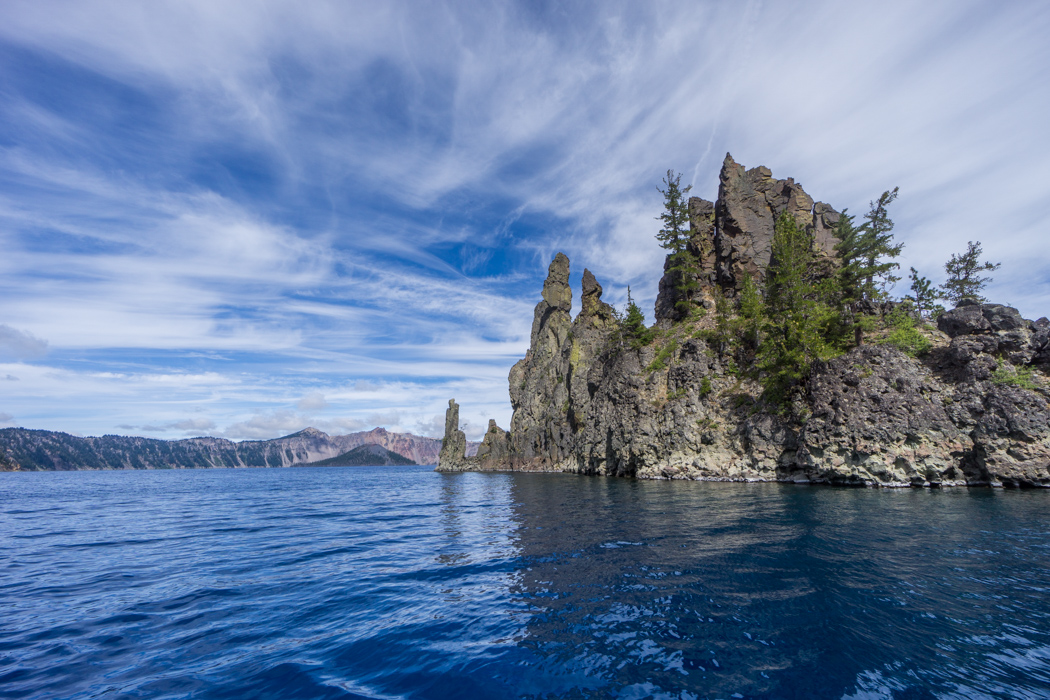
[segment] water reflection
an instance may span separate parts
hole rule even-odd
[[[656,697],[892,697],[957,696],[961,689],[990,697],[1042,696],[1048,680],[1048,575],[1042,495],[977,491],[936,492],[847,490],[759,484],[706,484],[515,474],[512,491],[522,567],[512,592],[532,610],[520,645],[536,655],[539,673],[558,676],[584,694]]]
[[[420,467],[7,475],[0,516],[0,695],[27,697],[518,698],[644,697],[869,698],[1050,697],[1050,548],[1046,493],[980,490],[888,492],[766,485],[647,482],[555,475],[503,474],[436,474]]]

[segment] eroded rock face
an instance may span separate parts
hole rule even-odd
[[[1048,342],[1050,338],[1050,324],[1024,320],[1016,308],[997,304],[984,304],[964,299],[956,308],[940,315],[937,321],[938,328],[952,338],[950,357],[953,363],[978,379],[987,379],[996,367],[996,357],[1004,358],[1014,365],[1045,364],[1050,357]]]
[[[525,357],[511,368],[509,377],[511,405],[514,411],[511,426],[511,444],[515,458],[525,466],[542,469],[552,457],[568,449],[565,431],[559,430],[569,396],[567,377],[569,366],[566,349],[570,344],[572,292],[568,284],[569,259],[559,252],[550,265],[543,287],[542,299],[535,308],[530,347]]]
[[[445,432],[441,448],[437,470],[442,471],[455,471],[463,469],[467,465],[466,450],[466,436],[459,427],[459,405],[453,400],[449,400],[449,407],[446,412]]]
[[[715,247],[717,255],[716,273],[719,284],[726,288],[739,290],[745,274],[761,285],[770,260],[772,239],[777,218],[784,213],[793,216],[799,225],[806,228],[813,234],[818,253],[830,258],[838,241],[832,233],[840,215],[827,204],[814,201],[792,178],[776,180],[768,168],[761,166],[747,170],[727,154],[720,174],[718,199],[715,205]]]
[[[738,372],[733,357],[721,355],[717,342],[690,336],[679,323],[674,272],[665,264],[656,313],[665,334],[649,347],[633,348],[621,338],[613,309],[601,301],[602,287],[588,270],[584,270],[580,314],[572,320],[568,259],[559,253],[551,264],[535,311],[529,352],[510,371],[510,397],[514,413],[509,435],[491,423],[477,458],[464,458],[457,414],[447,422],[441,469],[562,471],[626,477],[777,481],[890,486],[1004,485],[1050,487],[1050,389],[1031,370],[1050,366],[1050,320],[1027,321],[1012,307],[967,302],[941,316],[938,347],[920,362],[889,345],[867,344],[813,369],[805,394],[788,414],[773,413],[759,401],[761,386]],[[840,215],[828,205],[813,201],[794,180],[775,180],[767,168],[744,169],[727,156],[722,169],[718,201],[690,200],[691,248],[701,262],[699,301],[709,303],[714,289],[732,295],[747,273],[761,285],[768,264],[775,220],[785,210],[810,229],[830,271],[834,266],[835,227]],[[870,313],[886,314],[889,308],[871,306]]]
[[[731,297],[740,289],[746,274],[761,286],[770,260],[775,223],[782,213],[787,213],[812,234],[817,253],[829,262],[834,259],[837,240],[834,234],[840,215],[828,204],[814,201],[792,178],[781,180],[773,178],[771,171],[763,166],[747,170],[727,154],[720,173],[718,197],[714,203],[694,196],[689,201],[690,223],[689,249],[700,263],[699,286],[695,294],[696,300],[706,307],[712,306],[711,291],[716,285]],[[655,310],[657,320],[673,322],[681,319],[679,272],[671,269],[672,265],[669,257],[665,263]]]
[[[945,407],[950,402],[953,392],[917,361],[888,346],[864,345],[818,369],[810,380],[809,401],[813,413],[801,429],[800,447],[791,469],[812,480],[840,483],[902,485],[950,485],[970,483],[987,483],[987,474],[972,469],[968,455],[973,451],[973,442],[966,431],[953,422]]]
[[[477,460],[483,464],[501,464],[510,458],[509,434],[497,426],[495,420],[490,419],[486,433],[483,440],[476,453]]]
[[[490,420],[484,439],[473,456],[466,456],[467,443],[463,431],[459,429],[459,406],[454,400],[450,400],[446,415],[445,432],[438,465],[436,471],[454,472],[459,471],[494,471],[506,468],[511,453],[508,433],[497,426],[494,420]]]

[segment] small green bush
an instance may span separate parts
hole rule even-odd
[[[712,383],[708,377],[704,377],[700,384],[699,391],[699,396],[703,398],[711,394],[713,390]]]
[[[665,369],[677,348],[677,341],[673,339],[662,348],[661,348],[654,359],[647,368],[648,373]]]
[[[1037,388],[1032,367],[1017,367],[1009,366],[1001,360],[997,360],[998,368],[992,373],[992,381],[997,384],[1010,385],[1017,386],[1026,389],[1033,390]]]
[[[754,399],[749,395],[745,393],[733,395],[732,400],[733,408],[740,408],[749,404],[754,403]]]
[[[716,330],[712,329],[701,328],[696,330],[692,335],[692,338],[702,340],[709,343],[716,342],[718,339],[718,334]]]
[[[892,345],[911,357],[926,355],[930,350],[933,344],[916,327],[916,320],[904,309],[898,308],[891,313],[889,321],[893,329],[889,335],[880,342],[884,344]]]

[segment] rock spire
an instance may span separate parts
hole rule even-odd
[[[573,319],[568,258],[560,253],[552,261],[535,311],[529,351],[509,372],[509,391],[513,414],[509,435],[492,422],[476,458],[466,458],[456,402],[450,402],[440,469],[557,471],[646,478],[806,482],[891,486],[999,485],[1050,487],[1050,389],[1040,376],[1050,371],[1050,320],[1024,320],[1016,309],[996,304],[965,303],[939,317],[937,329],[922,330],[933,349],[921,361],[889,345],[872,342],[827,362],[816,363],[803,393],[789,416],[766,408],[760,400],[761,385],[738,370],[735,357],[710,335],[711,318],[674,324],[676,281],[666,265],[656,313],[662,328],[654,343],[638,347],[623,340],[614,310],[601,300],[602,287],[588,270],[584,270],[580,313]],[[811,231],[817,253],[833,271],[837,211],[811,199],[793,179],[776,180],[765,166],[747,170],[726,155],[716,202],[691,198],[691,247],[700,262],[699,292],[735,294],[745,274],[761,283],[768,267],[775,220],[786,211]]]

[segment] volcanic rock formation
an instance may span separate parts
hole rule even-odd
[[[816,202],[791,178],[780,180],[774,179],[770,170],[762,165],[747,171],[727,154],[720,173],[718,197],[714,203],[697,197],[689,198],[690,228],[689,249],[700,262],[700,293],[709,308],[713,306],[708,292],[717,285],[729,297],[739,290],[745,275],[749,275],[757,284],[761,284],[770,261],[774,226],[778,217],[786,212],[813,236],[818,256],[828,260],[834,258],[837,240],[833,233],[839,219],[839,213],[826,203]],[[665,263],[665,274],[661,280],[655,309],[657,321],[679,320],[681,313],[676,305],[679,286],[669,256]]]
[[[740,375],[733,360],[698,333],[683,334],[675,316],[675,283],[667,265],[655,312],[666,333],[660,343],[636,348],[622,341],[614,310],[601,300],[601,287],[589,271],[584,270],[581,311],[573,320],[568,258],[559,253],[551,264],[534,317],[529,351],[509,372],[510,399],[514,411],[509,435],[492,423],[477,457],[466,458],[456,403],[451,400],[438,470],[501,470],[556,471],[649,478],[780,481],[892,486],[981,485],[1050,486],[1050,394],[1040,376],[1050,365],[1050,321],[1025,321],[1014,308],[993,304],[964,304],[939,316],[938,329],[925,330],[934,350],[918,360],[887,344],[867,344],[814,368],[801,403],[788,412],[773,411],[759,401],[760,385]],[[829,271],[835,264],[833,231],[839,215],[827,204],[813,201],[794,180],[775,180],[765,167],[746,170],[727,156],[722,169],[717,202],[691,198],[691,243],[701,262],[700,299],[718,289],[732,296],[746,273],[760,283],[768,267],[775,219],[786,210],[809,229]],[[1003,381],[1003,376],[1031,376],[1031,381]]]

